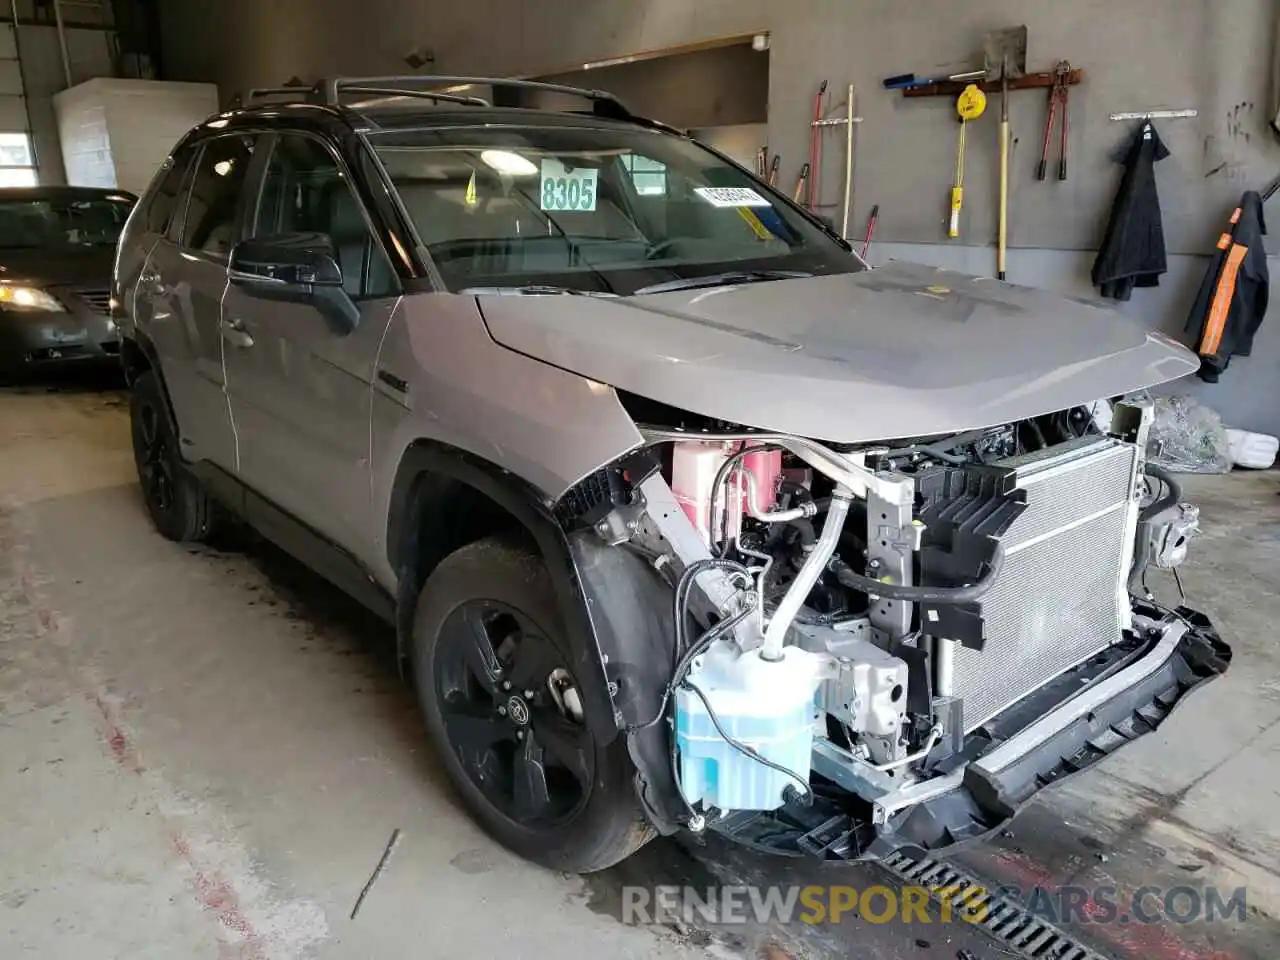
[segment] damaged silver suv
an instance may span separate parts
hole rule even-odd
[[[1091,405],[1195,371],[1191,353],[1100,305],[914,265],[871,269],[823,223],[727,158],[597,92],[526,82],[434,77],[327,80],[310,89],[257,90],[245,106],[209,119],[178,145],[129,221],[118,254],[114,285],[140,484],[155,527],[172,540],[200,540],[224,517],[240,518],[393,622],[439,756],[477,820],[510,849],[556,869],[587,872],[618,862],[656,833],[711,830],[763,849],[840,861],[946,847],[999,827],[1034,793],[1158,726],[1190,689],[1225,670],[1231,655],[1201,613],[1159,605],[1144,588],[1147,571],[1180,563],[1197,518],[1171,478],[1146,462],[1147,405],[1119,402],[1104,426]]]

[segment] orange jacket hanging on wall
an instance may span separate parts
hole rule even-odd
[[[1254,337],[1265,316],[1269,301],[1269,270],[1263,240],[1266,231],[1261,195],[1254,190],[1243,195],[1230,220],[1230,231],[1221,235],[1212,261],[1203,281],[1185,328],[1195,339],[1193,346],[1201,358],[1200,378],[1215,383],[1233,356],[1249,356]]]

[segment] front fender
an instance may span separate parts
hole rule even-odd
[[[577,681],[592,732],[602,743],[613,742],[620,723],[613,701],[589,601],[565,533],[532,486],[472,454],[437,443],[422,443],[408,448],[401,462],[391,492],[387,537],[388,560],[397,577],[397,642],[402,653],[409,645],[418,594],[435,564],[460,543],[422,541],[423,526],[444,484],[460,484],[489,500],[508,514],[530,535],[551,576],[572,651],[572,673]]]

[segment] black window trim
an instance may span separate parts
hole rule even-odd
[[[186,246],[184,242],[187,214],[195,180],[208,145],[217,140],[232,138],[254,139],[254,146],[251,160],[246,176],[245,185],[237,202],[232,236],[238,239],[242,238],[245,220],[246,199],[250,192],[255,172],[260,166],[260,158],[264,152],[258,146],[275,132],[266,128],[238,128],[203,137],[197,144],[199,149],[185,176],[181,217],[174,216],[166,237],[183,254],[223,268],[227,267],[229,258]]]
[[[256,225],[269,164],[281,137],[299,137],[316,142],[330,156],[359,207],[364,222],[372,240],[390,268],[389,275],[394,279],[394,288],[385,293],[350,295],[355,304],[403,296],[405,282],[399,271],[396,258],[390,256],[382,237],[382,231],[370,212],[344,155],[329,138],[305,129],[294,127],[284,127],[271,130],[271,135],[266,151],[255,150],[255,177],[245,190],[252,195],[252,216],[244,216],[239,235],[240,239],[250,239],[250,228]],[[259,152],[263,155],[261,165],[257,164]]]
[[[406,246],[406,256],[416,256],[419,264],[423,269],[425,275],[402,281],[402,285],[407,293],[447,292],[448,288],[434,260],[422,242],[419,233],[389,172],[371,141],[368,131],[359,131],[355,135],[373,174],[377,179],[377,186],[385,196],[397,221],[404,226],[402,235],[410,241]]]
[[[165,159],[136,204],[136,210],[142,226],[142,235],[164,239],[169,237],[175,220],[184,214],[188,191],[188,183],[193,161],[201,152],[198,143],[185,141],[178,144]],[[180,156],[186,156],[185,166],[181,169],[178,185],[164,230],[159,231],[151,229],[151,214],[160,192],[171,173],[175,171]]]

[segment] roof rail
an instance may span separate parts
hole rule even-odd
[[[315,88],[308,86],[282,86],[278,87],[262,87],[252,88],[245,92],[236,96],[233,100],[233,106],[244,107],[255,106],[265,101],[277,98],[290,98],[301,101],[307,101],[313,99],[315,92]]]
[[[344,85],[341,89],[345,92],[386,97],[406,97],[484,107],[493,106],[490,102],[480,97],[461,95],[447,92],[435,91],[406,90],[392,87]]]
[[[390,96],[420,97],[450,102],[460,102],[478,106],[492,106],[491,102],[481,97],[463,93],[457,88],[488,86],[494,89],[529,90],[567,94],[580,97],[591,102],[594,108],[605,108],[597,111],[614,119],[635,119],[633,115],[617,97],[606,91],[581,88],[567,85],[515,79],[436,75],[329,78],[320,81],[315,88],[322,103],[332,106],[340,106],[343,93],[360,93]],[[431,86],[447,88],[442,91],[422,88]]]

